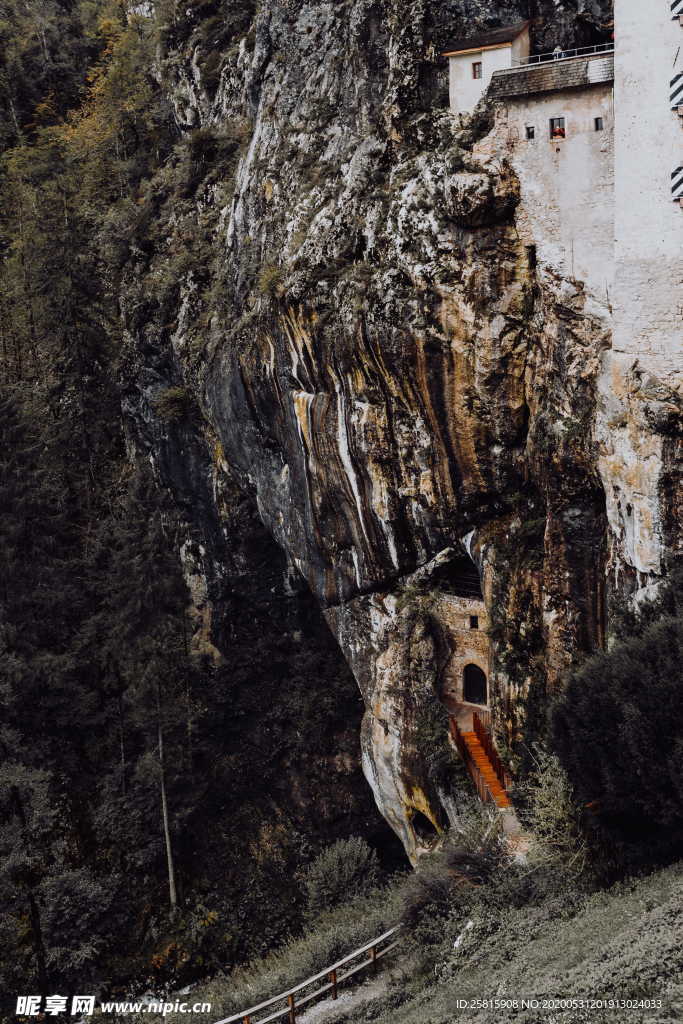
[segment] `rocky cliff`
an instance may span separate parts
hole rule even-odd
[[[361,688],[366,708],[362,734],[364,770],[380,808],[414,859],[432,827],[439,830],[458,808],[435,774],[423,722],[435,707],[450,646],[448,604],[465,551],[481,572],[493,647],[492,705],[500,742],[514,755],[526,730],[537,729],[545,698],[574,659],[604,641],[608,603],[622,591],[657,580],[639,578],[607,507],[598,428],[602,358],[610,345],[609,319],[578,281],[562,280],[542,267],[516,228],[519,183],[506,159],[474,154],[494,123],[485,106],[461,126],[447,112],[446,70],[438,54],[448,37],[532,15],[536,49],[593,42],[609,36],[610,3],[389,0],[216,2],[157,11],[162,27],[154,72],[172,102],[182,144],[138,201],[157,241],[132,253],[122,302],[128,327],[126,385],[134,441],[157,413],[159,396],[174,391],[197,416],[196,441],[205,454],[196,491],[209,506],[213,535],[196,548],[192,565],[202,642],[220,648],[223,628],[220,579],[221,489],[227,474],[235,474],[287,558],[291,577],[304,580],[320,604]],[[666,455],[651,485],[667,528],[662,572],[676,545],[675,480]],[[629,425],[672,453],[675,430],[645,419]],[[151,457],[170,485],[191,448],[176,444],[173,474],[153,443]]]

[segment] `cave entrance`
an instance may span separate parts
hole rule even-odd
[[[486,675],[480,667],[474,664],[467,664],[463,671],[463,698],[465,702],[486,705],[488,701],[487,694],[487,679]]]
[[[415,811],[412,817],[411,822],[416,835],[419,840],[423,845],[427,845],[433,842],[438,836],[438,832],[432,823],[426,815],[419,811]]]

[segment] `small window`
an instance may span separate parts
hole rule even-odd
[[[535,126],[528,125],[526,128],[526,140],[535,140]]]
[[[474,630],[478,630],[479,626],[479,617],[476,615],[470,615],[469,619],[470,625],[470,629]]]
[[[481,79],[483,71],[482,62],[473,62],[472,67],[472,75],[473,79]]]
[[[595,117],[594,122],[595,132],[600,132],[604,130],[604,119],[601,117]]]
[[[550,138],[553,140],[562,139],[566,138],[566,131],[565,118],[561,117],[562,118],[554,118],[550,119]]]

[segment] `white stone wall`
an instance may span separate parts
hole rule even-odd
[[[670,17],[669,0],[616,0],[615,78],[614,91],[606,84],[498,101],[494,131],[477,147],[481,156],[498,160],[507,155],[520,179],[522,197],[517,220],[525,243],[536,245],[539,267],[581,280],[613,336],[612,349],[604,354],[599,381],[595,436],[610,528],[609,570],[615,583],[627,577],[629,587],[647,588],[663,574],[666,546],[663,509],[664,439],[655,424],[683,391],[683,210],[671,200],[670,173],[683,162],[683,123],[669,103],[670,80],[683,68],[683,27]],[[548,137],[549,117],[566,117],[567,140],[553,144]],[[524,137],[527,123],[537,126],[537,139],[531,144]],[[606,132],[595,133],[593,117],[604,116]]]
[[[615,106],[617,113],[615,239],[616,284],[614,307],[614,354],[637,355],[662,378],[681,387],[681,363],[683,352],[683,209],[672,202],[670,175],[683,161],[683,129],[679,115],[669,109],[669,81],[683,69],[683,29],[678,20],[672,20],[669,0],[616,0]]]
[[[678,115],[669,109],[669,81],[683,67],[683,27],[670,17],[670,0],[616,0],[615,118],[615,277],[612,351],[605,356],[600,384],[600,406],[596,432],[600,453],[600,466],[612,535],[611,570],[618,578],[623,566],[636,571],[636,584],[645,589],[663,572],[665,548],[660,491],[663,470],[663,439],[653,426],[653,413],[669,404],[683,388],[683,211],[671,199],[670,174],[683,160],[683,130]]]
[[[528,55],[530,50],[529,32],[527,28],[512,43],[489,49],[480,50],[449,57],[449,88],[450,108],[453,113],[471,113],[488,87],[495,71],[512,67],[513,61]],[[476,62],[482,62],[482,79],[474,79],[472,75],[472,65]]]
[[[604,307],[608,306],[613,288],[614,203],[613,177],[614,117],[611,84],[604,83],[584,88],[509,99],[497,106],[494,131],[482,148],[494,146],[497,154],[507,156],[520,180],[521,202],[518,214],[518,226],[526,243],[536,245],[538,261],[562,276],[582,281]],[[565,117],[566,135],[565,140],[551,140],[550,135],[550,118]],[[526,140],[526,126],[535,126],[535,140]],[[603,118],[604,131],[595,131],[596,117]]]

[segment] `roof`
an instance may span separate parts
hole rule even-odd
[[[579,57],[557,61],[553,60],[538,64],[494,72],[488,92],[489,97],[495,99],[520,97],[535,94],[584,87],[614,81],[614,53],[589,58]]]
[[[455,40],[444,49],[443,54],[445,56],[460,52],[488,47],[502,46],[515,40],[531,23],[527,20],[508,26],[491,30],[474,35],[460,38]]]

